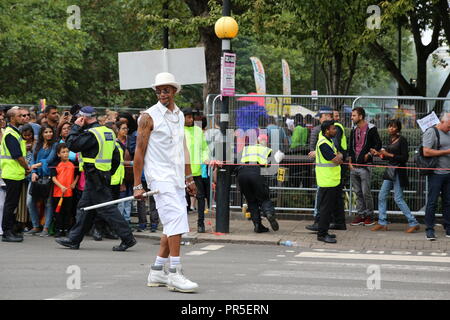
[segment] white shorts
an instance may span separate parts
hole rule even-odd
[[[152,181],[149,188],[153,191],[159,189],[159,193],[154,195],[155,202],[158,212],[159,218],[163,226],[163,234],[169,237],[175,235],[187,233],[189,232],[189,228],[187,210],[187,204],[185,196],[186,194],[184,188],[180,188],[169,182]]]

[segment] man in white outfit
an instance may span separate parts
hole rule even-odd
[[[189,156],[184,136],[184,115],[174,102],[175,94],[181,90],[181,86],[176,82],[172,74],[164,72],[156,75],[155,82],[152,86],[156,93],[159,102],[143,112],[139,119],[137,140],[134,161],[134,195],[135,199],[141,199],[144,192],[141,182],[141,175],[143,169],[147,183],[151,190],[159,190],[159,193],[154,195],[156,205],[163,228],[159,252],[155,262],[151,267],[148,279],[148,286],[167,286],[171,291],[192,292],[198,288],[198,284],[189,280],[183,275],[180,258],[180,247],[182,234],[189,232],[187,212],[187,204],[185,198],[185,189],[187,189],[190,195],[195,196],[196,190],[190,167]],[[167,273],[165,264],[169,262],[170,266]]]

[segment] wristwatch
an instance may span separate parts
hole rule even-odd
[[[133,187],[133,191],[136,190],[143,190],[144,189],[142,185],[143,184],[139,184],[139,185]]]

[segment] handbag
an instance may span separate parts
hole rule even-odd
[[[395,168],[387,167],[383,175],[383,180],[386,180],[395,181]]]
[[[51,177],[47,176],[43,176],[45,177],[41,177],[36,181],[31,183],[31,185],[29,193],[31,196],[43,199],[47,198],[50,194],[51,186]]]
[[[425,157],[423,154],[423,146],[421,146],[414,156],[414,160],[418,168],[436,168],[438,164],[439,157]],[[433,127],[435,131],[437,139],[437,150],[439,150],[441,145],[440,144],[440,135],[437,128]],[[435,170],[427,170],[422,169],[418,170],[421,175],[429,175],[435,172],[433,171]]]

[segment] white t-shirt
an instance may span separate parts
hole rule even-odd
[[[149,139],[147,148],[144,159],[144,173],[148,186],[154,181],[165,182],[169,182],[180,188],[185,188],[185,170],[184,147],[184,116],[180,109],[176,106],[173,112],[169,110],[159,102],[144,112],[148,114],[153,118],[153,129]]]

